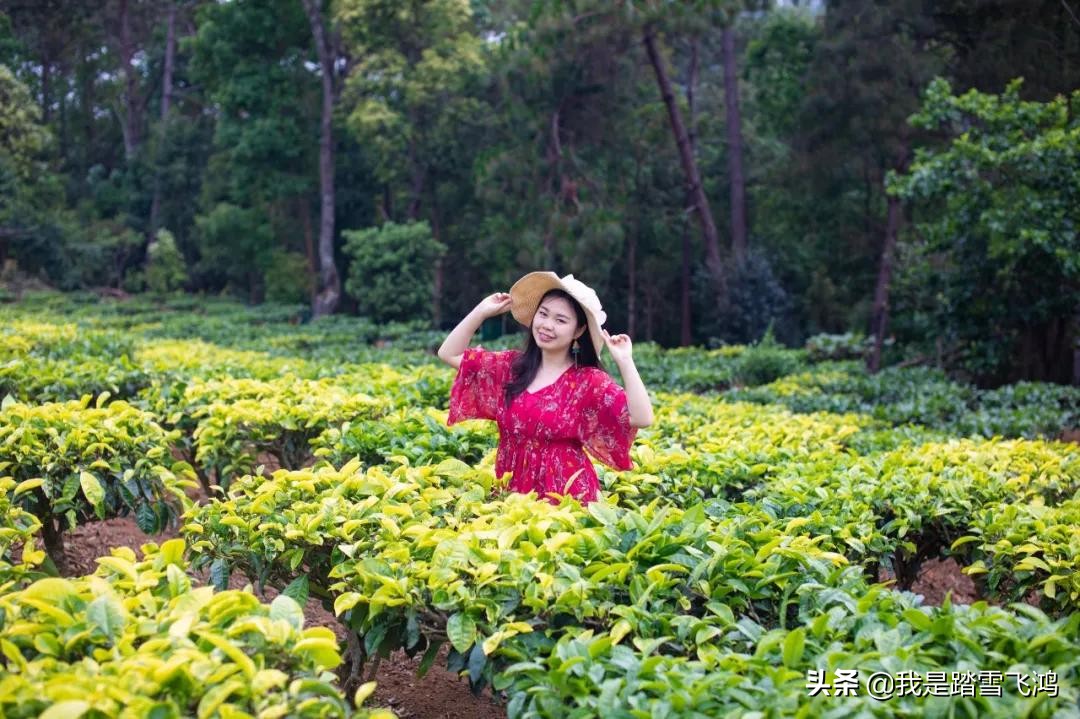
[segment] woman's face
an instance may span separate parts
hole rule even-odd
[[[547,352],[569,351],[572,341],[584,333],[585,327],[578,327],[575,311],[570,301],[561,297],[548,297],[543,300],[533,318],[532,331],[534,339],[539,347]]]

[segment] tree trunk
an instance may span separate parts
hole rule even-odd
[[[684,222],[682,226],[681,238],[680,305],[681,324],[680,331],[680,345],[686,347],[692,343],[691,290],[691,246],[689,224]],[[696,88],[699,78],[699,39],[696,35],[691,41],[691,53],[686,90],[689,120],[689,138],[691,151],[696,160]],[[693,198],[688,194],[686,201],[687,209],[693,205]]]
[[[333,313],[340,301],[341,283],[334,259],[334,224],[335,200],[333,135],[332,130],[334,98],[333,76],[334,64],[318,0],[301,0],[308,16],[321,69],[322,83],[322,105],[320,151],[320,183],[321,211],[319,237],[319,256],[320,264],[319,287],[313,307],[312,316],[317,317]]]
[[[318,278],[318,259],[316,254],[311,220],[310,209],[306,200],[301,199],[298,204],[302,224],[310,292],[310,301],[314,304],[316,298]]]
[[[747,238],[748,232],[746,206],[745,173],[744,175],[737,65],[733,19],[722,31],[722,40],[724,75],[726,123],[730,188],[732,251],[736,264],[741,265],[746,259],[748,242]]]
[[[52,99],[51,64],[51,57],[47,54],[43,57],[42,64],[41,91],[42,113],[42,123],[47,126],[51,121]]]
[[[160,114],[160,129],[156,152],[156,160],[160,161],[161,153],[161,148],[167,136],[169,114],[172,100],[174,65],[176,48],[176,38],[175,29],[177,8],[175,2],[171,2],[168,7],[166,23],[166,39],[162,80],[162,92]],[[148,239],[152,241],[158,228],[161,200],[161,183],[160,168],[155,168],[154,187],[148,230]]]
[[[896,243],[902,218],[902,206],[898,197],[888,196],[887,219],[871,318],[871,331],[873,338],[873,347],[867,361],[867,370],[872,373],[879,372],[881,364],[881,355],[888,324],[888,305]],[[902,135],[895,169],[902,173],[908,165],[910,150],[910,140],[906,135]]]
[[[444,278],[443,273],[444,257],[439,257],[434,264],[432,295],[432,319],[433,325],[437,330],[440,326],[442,318],[441,305]],[[436,180],[433,176],[429,185],[431,211],[430,212],[432,237],[442,244],[442,233],[441,214],[438,201]]]
[[[637,235],[640,230],[640,222],[636,222],[634,229],[628,236],[628,248],[627,255],[628,271],[627,324],[627,333],[633,338],[636,334],[636,311],[637,287],[636,264]]]
[[[440,328],[442,321],[442,305],[441,301],[444,288],[444,257],[439,257],[435,262],[434,268],[433,285],[433,325],[436,329]]]
[[[726,282],[723,273],[718,233],[702,184],[686,128],[676,101],[671,83],[656,44],[655,29],[650,25],[645,28],[643,39],[647,54],[654,70],[659,88],[668,112],[669,119],[679,152],[688,189],[701,227],[705,250],[707,267],[712,277],[720,305],[726,304],[727,296]]]
[[[63,575],[68,569],[63,533],[63,529],[66,523],[62,518],[52,516],[49,512],[41,521],[41,535],[46,553],[56,567]],[[49,507],[49,501],[42,489],[33,489],[38,507]]]
[[[64,158],[68,157],[69,149],[69,134],[67,104],[68,91],[67,93],[68,80],[65,75],[64,80],[65,91],[60,93],[58,102],[59,106],[58,108],[59,116],[58,120],[59,126],[59,156]]]
[[[543,240],[544,260],[544,267],[551,271],[559,272],[555,233],[556,229],[555,224],[560,212],[562,177],[561,121],[562,101],[560,101],[549,122],[549,139],[546,156],[549,168],[546,191],[552,202],[551,212],[546,219],[547,224]]]
[[[135,155],[141,140],[139,124],[140,106],[137,74],[133,64],[135,50],[131,34],[131,15],[128,0],[120,0],[119,8],[120,16],[120,47],[121,63],[125,81],[124,101],[125,105],[123,123],[124,130],[123,135],[125,158],[131,160]]]
[[[689,347],[692,343],[691,291],[691,247],[689,223],[683,223],[682,234],[682,257],[680,279],[680,309],[681,317],[680,346]]]
[[[97,101],[95,92],[96,86],[91,72],[84,72],[75,74],[79,84],[79,103],[82,109],[93,107]],[[83,111],[82,115],[83,121],[81,142],[87,147],[92,147],[96,141],[96,124],[94,120],[94,113]],[[84,157],[79,159],[79,172],[84,175],[88,168]],[[85,58],[87,51],[86,47],[80,42],[78,57]]]
[[[417,164],[414,164],[411,174],[410,185],[410,199],[407,211],[407,219],[414,222],[419,221],[425,182],[425,170]],[[415,149],[410,149],[410,156],[415,157]]]
[[[409,139],[407,154],[410,180],[409,202],[407,208],[407,220],[414,222],[420,219],[420,214],[426,182],[426,168],[419,158],[417,147],[417,141],[415,137]],[[410,114],[410,123],[414,128],[418,124],[418,120]]]
[[[654,339],[655,293],[653,290],[653,285],[651,284],[645,288],[645,339],[650,342]]]
[[[871,374],[880,371],[882,350],[888,322],[888,303],[896,241],[901,219],[901,204],[898,197],[888,196],[888,211],[884,242],[879,267],[879,272],[876,284],[871,322],[871,329],[874,339],[871,353],[867,360],[867,369]]]
[[[171,107],[176,46],[176,21],[177,7],[174,1],[168,5],[166,24],[166,39],[162,81],[162,93],[160,118],[163,123],[167,120]]]
[[[1074,313],[1071,324],[1072,330],[1070,333],[1072,337],[1072,355],[1073,361],[1071,383],[1075,386],[1080,386],[1080,305],[1079,303]]]

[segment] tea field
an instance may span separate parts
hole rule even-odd
[[[893,369],[868,377],[842,340],[791,350],[772,345],[667,351],[639,342],[634,355],[654,399],[657,422],[637,435],[631,472],[601,472],[604,500],[586,507],[506,493],[493,473],[495,429],[479,422],[445,426],[452,372],[432,355],[443,336],[413,325],[378,326],[351,317],[299,323],[295,307],[246,308],[221,300],[102,300],[92,295],[40,294],[0,307],[0,717],[390,717],[391,711],[363,706],[376,687],[366,679],[381,659],[418,656],[421,673],[441,659],[477,692],[490,691],[510,717],[1080,717],[1080,446],[1060,440],[1080,424],[1080,388],[1032,384],[982,391],[925,368]],[[64,542],[74,527],[128,515],[148,534],[176,526],[182,538],[112,551],[90,576],[67,571]],[[949,556],[975,581],[978,602],[930,605],[910,590],[924,561]],[[305,618],[305,606],[330,608],[350,633],[346,643]],[[230,576],[246,576],[251,591],[228,589]],[[514,346],[513,336],[487,346]]]

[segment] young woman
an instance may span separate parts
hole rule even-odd
[[[560,278],[552,272],[532,272],[514,284],[509,293],[495,293],[482,300],[447,337],[437,353],[441,359],[459,370],[451,392],[448,424],[475,418],[496,420],[500,436],[495,469],[498,476],[511,472],[510,490],[535,493],[556,502],[558,495],[570,494],[584,502],[594,501],[600,491],[596,473],[585,451],[614,469],[631,469],[629,450],[638,428],[650,425],[653,419],[650,399],[634,364],[630,337],[623,335],[611,336],[601,328],[606,316],[594,291],[570,275]],[[471,338],[484,320],[507,311],[530,330],[523,349],[497,352],[468,347]],[[599,355],[605,344],[620,371],[625,391],[600,366]]]

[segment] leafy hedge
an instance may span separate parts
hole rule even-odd
[[[41,523],[34,515],[18,506],[20,495],[29,490],[27,485],[20,486],[10,476],[0,476],[0,594],[34,576],[37,568],[45,559],[45,553],[37,549],[36,542]]]
[[[183,540],[171,540],[160,546],[144,544],[141,562],[129,548],[120,548],[100,560],[96,574],[76,579],[45,578],[21,590],[0,595],[0,665],[0,714],[6,717],[100,718],[121,716],[160,717],[350,717],[392,719],[390,711],[352,711],[331,671],[342,662],[333,633],[322,627],[305,628],[301,606],[284,594],[265,606],[248,592],[195,588],[186,572]],[[358,702],[372,690],[368,685],[357,694]]]
[[[183,490],[190,483],[188,466],[171,461],[170,445],[177,435],[164,430],[151,415],[119,400],[106,404],[107,396],[102,394],[93,407],[88,396],[79,401],[28,405],[5,399],[0,420],[0,476],[10,476],[17,484],[11,496],[13,502],[40,519],[46,548],[55,562],[63,563],[63,532],[81,523],[133,513],[141,530],[156,534],[176,519],[187,500]]]
[[[1034,700],[1015,695],[950,703],[939,698],[910,696],[877,705],[864,697],[854,705],[874,716],[951,712],[956,716],[1064,716],[1075,705],[1080,674],[1080,612],[1053,619],[1025,605],[925,608],[915,596],[867,584],[863,571],[830,546],[844,541],[809,527],[814,522],[831,525],[823,510],[806,517],[777,517],[766,506],[702,504],[684,511],[657,500],[637,510],[594,504],[584,510],[572,501],[557,507],[519,494],[489,500],[490,470],[447,461],[436,467],[361,468],[357,461],[339,470],[328,467],[238,480],[227,499],[193,510],[185,526],[200,561],[257,574],[260,580],[280,584],[302,573],[357,635],[366,657],[385,656],[398,649],[422,656],[422,671],[431,664],[440,645],[450,644],[449,665],[479,687],[489,683],[508,694],[510,717],[603,716],[653,712],[672,717],[751,715],[762,706],[776,707],[777,715],[851,715],[853,703],[837,703],[835,709],[807,696],[806,679],[809,669],[857,668],[864,671],[1056,671],[1061,694]]]
[[[784,405],[798,412],[859,412],[898,426],[915,422],[930,428],[961,436],[1056,437],[1066,430],[1080,426],[1080,388],[1042,383],[1021,383],[992,390],[982,390],[952,381],[942,371],[923,368],[888,368],[875,375],[867,375],[861,365],[848,362],[828,362],[761,386],[729,391],[724,395],[731,400]]]

